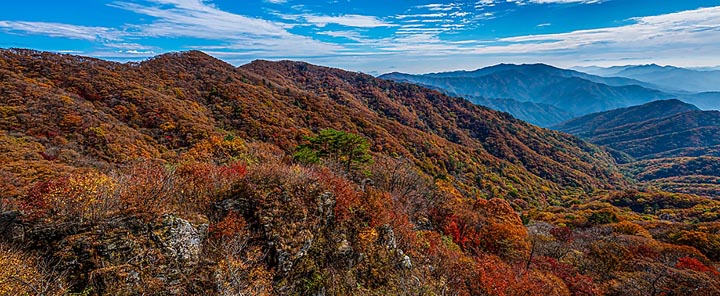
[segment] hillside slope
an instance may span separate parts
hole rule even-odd
[[[682,192],[689,192],[712,196],[720,194],[718,179],[720,172],[717,167],[720,144],[720,111],[700,111],[697,107],[676,100],[650,102],[644,105],[592,114],[571,120],[554,127],[556,129],[574,134],[600,145],[604,145],[628,154],[637,160],[624,166],[639,180],[654,183],[667,190]]]
[[[629,186],[606,151],[571,135],[538,128],[501,113],[418,86],[391,82],[360,74],[302,63],[257,61],[238,68],[199,52],[168,53],[140,63],[119,64],[90,58],[16,49],[0,51],[0,265],[0,272],[0,294],[19,295],[385,295],[573,295],[621,294],[631,288],[646,290],[719,292],[716,265],[718,258],[718,202],[687,195],[606,191]],[[337,165],[347,157],[319,150],[339,147],[344,152],[367,154],[373,161],[351,166]],[[307,147],[319,138],[315,162],[296,157],[299,145]],[[653,282],[652,286],[633,287],[637,282]],[[663,203],[648,206],[648,196]],[[657,279],[658,269],[672,276]],[[321,138],[329,132],[344,137]]]
[[[648,120],[655,119],[690,111],[695,111],[700,110],[696,107],[678,100],[660,100],[641,105],[590,114],[567,121],[552,127],[554,129],[569,133],[591,138],[606,131],[628,124],[642,122]]]
[[[22,51],[3,51],[4,87],[7,105],[2,128],[14,139],[29,139],[40,144],[62,164],[75,165],[96,162],[103,164],[129,161],[139,157],[165,158],[196,145],[215,131],[223,130],[249,140],[268,142],[290,152],[305,136],[323,128],[331,127],[361,134],[371,139],[373,152],[406,156],[431,176],[445,175],[457,178],[457,184],[467,188],[482,183],[480,195],[518,190],[528,197],[542,187],[553,189],[538,196],[558,195],[563,186],[581,186],[587,189],[622,184],[622,180],[615,174],[611,158],[599,149],[567,135],[537,128],[503,114],[415,86],[394,83],[365,75],[293,62],[256,62],[237,68],[198,52],[168,54],[137,64],[120,64],[91,59]]]

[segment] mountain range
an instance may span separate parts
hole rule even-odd
[[[710,196],[717,196],[720,173],[720,111],[703,111],[692,105],[676,100],[653,101],[647,104],[586,115],[563,123],[552,128],[574,134],[598,145],[603,145],[627,154],[631,158],[618,157],[619,162],[627,162],[623,166],[640,181],[650,183],[669,191],[688,192]]]
[[[623,174],[615,159],[622,153],[562,132],[541,128],[500,112],[424,87],[296,61],[256,61],[237,67],[198,51],[164,54],[141,62],[119,63],[86,57],[21,49],[0,49],[0,268],[0,286],[0,294],[19,295],[470,295],[623,295],[632,288],[643,293],[661,290],[669,294],[712,295],[720,293],[717,264],[720,259],[719,202],[713,199],[640,187]],[[699,164],[690,160],[684,169],[694,169]],[[613,128],[593,119],[593,126]],[[678,112],[692,107],[677,105]]]
[[[711,109],[720,107],[718,100],[720,93],[709,92],[698,94],[692,93],[663,91],[664,87],[653,83],[625,77],[603,77],[570,70],[562,69],[543,64],[516,65],[510,64],[502,64],[471,71],[460,71],[419,75],[388,73],[379,77],[396,81],[414,83],[438,89],[450,95],[461,96],[476,103],[510,113],[520,119],[542,126],[550,126],[575,117],[591,113],[642,104],[655,100],[676,98],[696,104],[702,108]]]
[[[638,65],[618,66],[606,68],[596,67],[579,67],[575,69],[596,75],[607,77],[621,77],[633,79],[658,86],[663,89],[671,91],[698,92],[716,92],[720,91],[720,70],[699,70],[683,68],[671,66],[662,66],[655,64],[648,64],[646,65]]]

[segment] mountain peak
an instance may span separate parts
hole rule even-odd
[[[228,68],[235,68],[230,64],[198,50],[189,50],[191,51],[173,52],[167,53],[156,56],[140,63],[141,66],[163,67],[167,67],[171,65],[179,66],[185,68],[192,69],[203,68],[213,64],[213,67]]]
[[[659,100],[647,103],[643,105],[637,107],[652,108],[675,108],[684,109],[688,111],[693,111],[700,110],[700,108],[688,103],[682,101],[678,99],[669,99],[665,100]]]

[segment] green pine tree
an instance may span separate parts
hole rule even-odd
[[[305,163],[319,163],[321,159],[329,159],[345,166],[348,171],[354,169],[363,164],[371,162],[372,158],[369,152],[369,144],[367,139],[356,134],[340,131],[333,129],[325,129],[320,131],[316,137],[306,137],[305,139],[308,143],[298,146],[293,156],[295,160]]]

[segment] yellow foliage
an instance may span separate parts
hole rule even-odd
[[[378,233],[375,228],[365,227],[359,231],[358,237],[361,244],[366,246],[374,242],[378,239]]]
[[[47,279],[43,275],[38,269],[34,260],[26,254],[5,247],[0,245],[0,295],[62,295],[64,291],[60,291],[61,283],[57,281],[53,285],[46,283]]]
[[[80,115],[72,113],[70,113],[64,115],[60,123],[58,124],[62,127],[74,127],[78,126],[83,122],[83,118]]]
[[[69,98],[71,97],[65,95],[61,95],[59,98],[63,103],[67,104],[71,104],[73,102],[72,98]]]
[[[110,214],[106,212],[112,205],[112,193],[116,185],[113,179],[102,173],[94,171],[90,171],[85,173],[71,176],[56,186],[49,187],[47,191],[43,193],[42,197],[58,214],[83,219],[92,219],[97,218],[101,215]]]
[[[246,144],[243,140],[238,137],[230,136],[222,137],[215,135],[213,135],[198,142],[187,152],[183,156],[187,159],[199,160],[222,159],[229,160],[240,156],[248,151]]]
[[[176,127],[176,125],[171,121],[167,121],[160,125],[160,127],[162,130],[167,132],[175,129]]]
[[[442,192],[449,194],[450,197],[455,198],[459,198],[457,199],[463,198],[463,196],[449,181],[438,179],[435,183],[438,188],[439,191]]]
[[[613,231],[618,233],[630,235],[635,235],[644,237],[648,238],[652,238],[651,234],[645,229],[639,225],[632,222],[627,221],[623,221],[618,223],[612,224]]]

